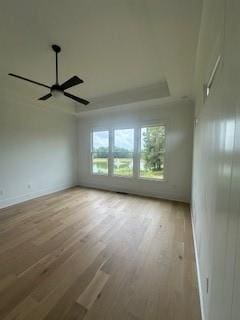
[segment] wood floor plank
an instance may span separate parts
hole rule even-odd
[[[7,320],[158,320],[200,320],[200,310],[196,276],[196,268],[189,208],[187,204],[83,188],[73,188],[68,190],[43,197],[0,210],[0,319]]]
[[[90,248],[83,248],[83,252],[79,251],[75,252],[70,258],[60,265],[58,269],[48,277],[44,279],[40,285],[35,289],[31,295],[35,300],[39,302],[45,298],[48,294],[54,290],[56,290],[58,286],[61,282],[66,283],[66,289],[72,284],[79,274],[83,273],[95,258],[106,246],[102,243],[97,243]]]
[[[91,282],[90,282],[88,286],[76,301],[76,302],[82,306],[86,309],[89,310],[94,302],[101,293],[101,292],[103,288],[107,282],[110,276],[110,275],[100,270],[98,270]]]
[[[35,301],[29,296],[23,302],[19,304],[9,313],[5,319],[6,320],[22,320],[37,307],[38,303]]]
[[[64,320],[83,320],[85,318],[87,311],[86,309],[85,309],[80,305],[76,303],[74,303],[71,307],[71,308],[67,310],[67,311],[64,315]],[[60,320],[60,318],[57,319]]]
[[[78,278],[68,289],[62,297],[54,307],[49,313],[45,319],[46,320],[65,320],[66,315],[74,313],[77,308],[74,306],[77,304],[76,301],[79,296],[85,289],[92,280],[94,276],[104,263],[108,260],[112,253],[103,250],[96,258],[92,263],[84,272],[80,274]],[[86,309],[83,310],[87,311]]]
[[[17,278],[15,274],[10,274],[12,273],[8,274],[0,281],[0,292],[4,290],[14,283],[15,282]]]

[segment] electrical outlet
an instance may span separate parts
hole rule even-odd
[[[3,190],[0,190],[0,196],[3,196],[4,193]]]

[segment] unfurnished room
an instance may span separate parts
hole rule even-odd
[[[7,0],[0,0],[0,287],[0,320],[240,320],[240,19],[240,0]]]

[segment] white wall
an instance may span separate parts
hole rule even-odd
[[[48,193],[63,189],[77,184],[77,120],[75,117],[54,111],[48,111],[43,107],[36,107],[27,102],[20,103],[22,97],[16,98],[2,94],[0,100],[0,207],[6,206]]]
[[[240,189],[240,67],[240,37],[240,25],[239,21],[240,9],[239,0],[205,0],[204,3],[196,69],[196,116],[198,123],[195,129],[194,146],[193,195],[192,199],[194,228],[198,261],[202,306],[204,319],[213,320],[240,320],[240,314]],[[222,62],[216,76],[210,95],[204,104],[202,91],[203,85],[208,79],[211,70],[218,54],[222,54]],[[209,288],[207,292],[207,277],[209,281]]]
[[[192,157],[193,106],[191,102],[187,101],[182,101],[164,105],[152,107],[146,106],[141,110],[137,110],[131,107],[118,110],[103,110],[91,115],[87,115],[79,119],[79,179],[80,185],[102,188],[111,190],[128,192],[170,199],[175,199],[188,202],[191,196],[191,179]],[[90,156],[90,142],[91,130],[94,128],[103,128],[134,127],[142,124],[159,123],[157,122],[166,124],[167,139],[166,164],[166,181],[159,181],[161,182],[141,180],[134,178],[128,178],[97,176],[91,174]]]

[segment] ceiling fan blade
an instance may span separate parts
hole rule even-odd
[[[21,76],[11,73],[8,74],[8,75],[18,78],[22,80],[29,81],[27,82],[33,83],[37,85],[45,87],[50,89],[50,87],[42,83],[37,82]]]
[[[61,85],[61,89],[64,90],[68,89],[69,88],[84,82],[83,80],[76,76],[73,76],[73,77],[66,81]]]
[[[43,101],[48,99],[53,95],[50,93],[46,95],[41,97],[42,98],[37,99],[39,100],[43,100]]]
[[[64,92],[64,95],[82,104],[87,105],[90,103],[90,102],[84,99],[78,97],[66,92]]]

